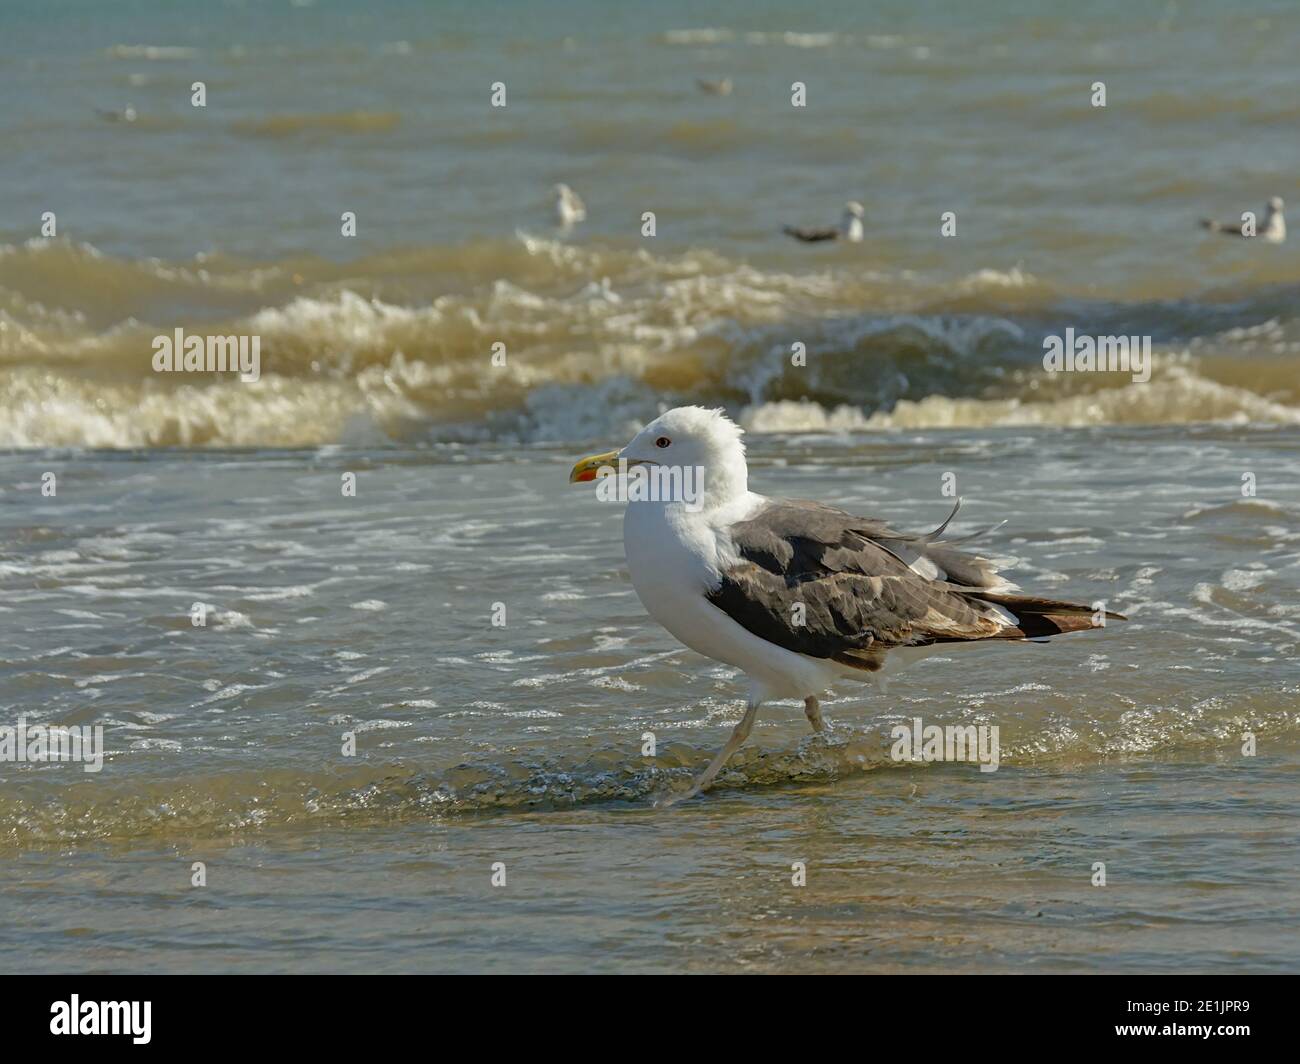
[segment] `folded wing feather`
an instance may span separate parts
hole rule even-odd
[[[1000,576],[992,561],[959,550],[939,538],[958,507],[940,527],[926,536],[897,532],[882,521],[859,517],[822,504],[800,500],[773,500],[755,515],[728,528],[738,561],[722,572],[720,583],[708,596],[712,603],[754,634],[788,650],[873,671],[879,668],[889,648],[961,641],[1034,638],[1093,627],[1091,606],[1013,593],[1017,589]]]

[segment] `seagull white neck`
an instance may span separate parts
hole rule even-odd
[[[688,588],[697,593],[716,586],[722,569],[735,562],[730,541],[720,530],[749,516],[767,502],[763,497],[744,492],[721,505],[700,509],[690,508],[682,502],[634,501],[628,503],[624,520],[624,542],[631,576],[639,595],[654,614],[651,602]]]
[[[707,510],[714,510],[728,506],[747,495],[747,469],[743,462],[732,464],[721,463],[703,468],[703,507]]]

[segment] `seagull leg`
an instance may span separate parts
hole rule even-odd
[[[745,713],[734,729],[726,744],[686,793],[665,803],[672,804],[698,795],[709,785],[730,758],[749,736],[761,702],[752,702],[747,705]]]
[[[810,695],[805,698],[804,702],[806,715],[814,731],[818,733],[822,733],[826,730],[826,726],[821,714],[818,699],[814,696]]]

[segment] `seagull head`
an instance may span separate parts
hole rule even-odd
[[[865,215],[865,211],[863,205],[856,201],[850,201],[845,204],[844,213],[846,218],[851,217],[862,219]]]
[[[1281,212],[1285,206],[1282,197],[1274,196],[1269,199],[1267,204],[1270,211],[1275,212]]]
[[[747,491],[747,467],[741,429],[720,410],[687,405],[669,410],[648,424],[623,449],[586,457],[575,464],[569,476],[570,483],[596,480],[602,467],[625,468],[641,465],[650,465],[694,471],[702,477],[706,502],[721,503]]]

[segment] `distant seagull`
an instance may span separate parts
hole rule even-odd
[[[626,561],[633,586],[648,613],[682,643],[703,655],[743,670],[749,682],[748,705],[731,738],[682,798],[703,792],[748,736],[760,706],[772,699],[800,699],[813,730],[825,731],[818,698],[839,679],[876,680],[919,657],[974,641],[1001,647],[1105,626],[1104,618],[1125,619],[1101,607],[1021,593],[990,560],[960,550],[942,535],[958,508],[934,531],[920,535],[894,530],[884,520],[859,516],[812,501],[771,498],[750,491],[742,431],[720,411],[686,406],[666,412],[646,426],[622,449],[581,459],[571,470],[569,482],[586,482],[633,471],[659,477],[649,492],[629,493],[623,528]],[[690,499],[684,489],[692,469],[698,488]]]
[[[121,111],[118,111],[96,108],[96,114],[105,121],[116,122],[120,121],[129,122],[136,122],[138,115],[134,107],[129,105]]]
[[[704,93],[719,96],[728,96],[732,93],[733,83],[730,78],[724,78],[717,80],[710,80],[697,78],[696,82],[699,89]]]
[[[805,228],[790,226],[783,227],[783,232],[802,242],[811,243],[843,239],[854,243],[861,242],[863,238],[863,223],[864,209],[861,204],[851,201],[846,203],[839,227]]]
[[[1286,226],[1283,212],[1284,204],[1282,198],[1274,196],[1268,201],[1263,222],[1256,230],[1256,237],[1270,243],[1282,243],[1286,237]],[[1207,219],[1201,219],[1201,226],[1208,230],[1228,236],[1243,237],[1241,222],[1222,223]]]
[[[579,196],[566,184],[561,183],[554,186],[554,192],[557,198],[555,208],[559,225],[566,230],[576,223],[585,220],[586,212],[585,205]]]

